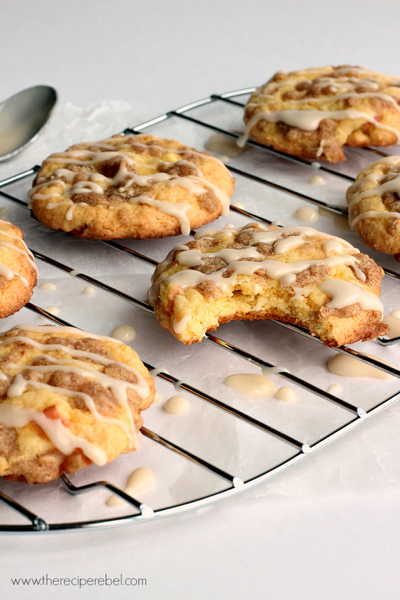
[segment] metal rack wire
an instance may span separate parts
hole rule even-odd
[[[184,502],[160,507],[155,509],[128,495],[116,485],[100,480],[77,486],[64,474],[60,479],[60,483],[68,493],[75,496],[105,488],[119,496],[131,506],[135,512],[121,517],[81,520],[70,522],[49,522],[15,499],[0,491],[0,501],[28,520],[26,524],[0,523],[0,532],[38,532],[119,524],[146,520],[175,514],[193,508],[200,507],[232,495],[265,481],[353,428],[400,398],[400,389],[366,409],[342,399],[285,369],[280,369],[277,376],[330,403],[348,414],[348,420],[341,426],[335,426],[317,440],[307,443],[241,410],[194,385],[162,370],[154,371],[157,377],[181,390],[185,391],[222,412],[275,439],[291,448],[291,455],[256,474],[245,479],[224,469],[155,431],[143,426],[142,433],[146,438],[212,474],[224,482],[223,489],[203,496],[196,496]],[[217,117],[223,110],[225,104],[242,110],[243,104],[236,99],[252,93],[253,87],[224,94],[214,95],[169,112],[135,127],[125,129],[123,134],[137,134],[176,119],[207,131],[221,133],[231,138],[240,137],[233,131],[202,118],[198,113],[204,107],[215,106]],[[98,289],[147,313],[154,312],[149,304],[135,296],[71,266],[34,248],[30,248],[36,259],[53,267],[61,273],[67,274],[94,286]],[[327,202],[238,166],[227,163],[228,168],[235,175],[317,206],[336,215],[347,215],[346,210],[341,206]],[[268,369],[278,366],[247,350],[239,342],[233,343],[209,333],[206,337],[207,343],[257,367]],[[11,203],[25,209],[29,218],[30,212],[27,203],[9,190],[14,184],[27,180],[36,173],[39,167],[35,167],[0,182],[0,196]],[[144,253],[118,242],[101,242],[110,253],[121,252],[129,259],[154,267],[158,261]],[[376,367],[396,378],[400,378],[400,370],[371,357],[353,348],[341,347],[337,351],[350,355],[360,361]],[[288,156],[252,141],[247,144],[258,152],[295,165],[310,168],[310,162],[294,157]],[[25,308],[63,326],[77,326],[30,302]],[[273,221],[260,214],[232,206],[232,210],[241,217],[269,224]],[[320,165],[320,171],[348,182],[354,180],[353,176],[327,165]],[[314,343],[322,343],[300,327],[279,323],[280,327],[291,330],[295,336],[302,336]],[[400,279],[400,273],[386,266],[385,272],[395,283]],[[395,344],[400,338],[377,340],[382,346]],[[365,151],[366,157],[372,153],[384,155],[381,151],[369,149]],[[148,369],[153,371],[160,365],[145,363]]]

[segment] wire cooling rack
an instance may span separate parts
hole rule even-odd
[[[397,338],[333,349],[327,348],[300,327],[274,322],[236,322],[219,327],[217,335],[209,333],[203,343],[186,348],[158,326],[146,297],[153,269],[181,237],[154,241],[90,242],[45,228],[32,217],[25,195],[39,166],[0,181],[0,198],[8,219],[23,228],[25,238],[38,263],[42,278],[56,280],[62,316],[56,316],[46,293],[38,287],[31,302],[17,315],[4,321],[3,330],[23,321],[39,324],[49,320],[63,326],[73,326],[107,336],[115,325],[132,322],[138,334],[132,345],[156,378],[157,389],[164,399],[179,391],[189,397],[192,407],[187,416],[170,417],[156,404],[146,411],[140,450],[101,468],[93,466],[69,478],[64,474],[58,481],[36,487],[4,480],[1,484],[0,532],[35,532],[96,527],[143,521],[200,507],[248,489],[271,478],[365,421],[400,398],[400,370],[380,360],[395,361]],[[386,272],[383,295],[386,311],[396,309],[400,270],[395,260],[365,248],[362,242],[348,229],[343,193],[364,165],[387,153],[374,149],[349,150],[347,161],[338,165],[319,164],[291,157],[250,140],[242,154],[223,159],[237,181],[229,221],[238,226],[252,220],[268,224],[299,224],[294,215],[298,207],[311,204],[319,210],[319,220],[311,226],[345,238],[378,261]],[[173,137],[202,151],[218,133],[234,141],[242,131],[242,109],[253,87],[205,98],[124,131],[125,135],[149,132],[162,137]],[[271,399],[256,401],[238,396],[223,385],[224,377],[236,372],[273,373],[277,366],[280,371],[272,377],[295,387],[297,399],[289,403]],[[347,379],[337,396],[326,390],[339,380],[325,369],[327,360],[337,352],[345,353],[394,377],[389,381],[365,385],[365,380]],[[150,466],[156,474],[156,488],[132,498],[123,491],[127,477],[136,466]],[[126,500],[122,509],[110,509],[104,505],[109,491]],[[82,295],[82,284],[95,288],[94,302]],[[310,185],[310,178],[317,173],[325,179],[325,186]],[[220,218],[217,225],[223,227],[228,221]]]

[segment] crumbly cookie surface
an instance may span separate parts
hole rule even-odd
[[[268,227],[253,223],[244,227],[219,230],[205,228],[196,233],[195,240],[175,247],[155,271],[151,291],[151,299],[158,322],[179,340],[186,344],[201,341],[207,331],[215,330],[219,324],[233,320],[274,319],[303,326],[329,346],[336,346],[374,338],[385,333],[388,329],[381,321],[383,308],[380,299],[380,286],[383,270],[371,259],[342,239],[325,234],[308,227]]]
[[[35,179],[33,188],[29,193],[32,210],[38,220],[52,228],[67,231],[84,238],[100,239],[133,238],[141,239],[158,238],[182,234],[188,235],[190,231],[229,213],[229,202],[234,188],[234,180],[224,165],[206,152],[199,152],[175,140],[168,140],[145,134],[139,135],[117,135],[96,143],[90,142],[78,144],[69,148],[66,152],[55,153],[45,160]]]
[[[346,195],[348,206],[350,224],[354,230],[368,246],[384,253],[398,256],[400,252],[400,156],[390,156],[374,162],[369,165],[359,173],[354,184],[349,187]]]
[[[138,449],[138,431],[142,424],[141,411],[147,408],[154,399],[154,382],[136,353],[129,347],[110,338],[92,335],[73,328],[49,326],[18,326],[0,336],[0,475],[11,479],[24,480],[30,483],[45,483],[58,477],[63,472],[72,473],[92,463],[102,465],[111,461],[121,454]]]
[[[400,79],[358,67],[345,65],[336,67],[331,66],[301,70],[288,73],[279,71],[264,85],[257,89],[251,96],[245,108],[244,120],[246,125],[246,134],[242,141],[249,135],[262,144],[267,144],[280,151],[300,157],[338,162],[346,159],[342,146],[364,147],[368,145],[385,146],[400,143]]]
[[[37,281],[37,268],[34,262],[32,254],[28,249],[23,240],[23,235],[20,229],[8,222],[0,220],[0,318],[4,318],[13,314],[22,308],[31,298],[33,289]]]

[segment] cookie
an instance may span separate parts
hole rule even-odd
[[[235,320],[272,319],[303,326],[329,346],[336,346],[374,338],[385,333],[388,327],[381,322],[383,308],[380,299],[380,286],[383,270],[371,259],[343,240],[307,227],[268,227],[253,222],[244,227],[219,230],[205,228],[196,233],[194,241],[176,246],[157,268],[154,274],[150,300],[159,323],[185,345],[201,341],[207,331],[215,330],[219,324]]]
[[[246,126],[246,132],[240,143],[244,144],[249,135],[262,144],[268,144],[279,151],[304,158],[324,160],[335,163],[346,159],[342,146],[363,147],[370,145],[385,146],[400,143],[400,79],[361,68],[346,66],[314,68],[287,73],[282,71],[275,74],[271,79],[252,94],[245,108],[244,119]]]
[[[59,477],[62,472],[72,473],[91,464],[103,465],[113,460],[121,454],[138,449],[138,431],[142,424],[141,411],[149,407],[154,398],[154,382],[136,353],[129,347],[113,339],[89,334],[73,328],[50,326],[18,326],[0,336],[0,475],[14,480],[24,480],[30,483],[44,483]]]
[[[346,195],[348,206],[350,224],[353,229],[368,246],[383,253],[395,255],[400,255],[400,156],[390,156],[379,160],[372,163],[362,170],[357,177],[355,183],[348,188]]]
[[[45,160],[29,193],[32,211],[39,221],[52,228],[70,232],[79,237],[106,240],[120,238],[146,239],[189,234],[190,230],[198,228],[229,212],[229,204],[234,186],[234,180],[222,162],[205,152],[200,152],[177,141],[162,139],[149,135],[117,135],[96,143],[90,142],[74,145],[65,152],[53,154]]]
[[[23,240],[23,235],[20,229],[8,222],[0,220],[0,318],[4,318],[13,314],[22,308],[31,298],[33,289],[37,281],[37,268],[34,262],[32,254],[28,249]]]

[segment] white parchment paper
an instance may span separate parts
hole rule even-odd
[[[260,373],[259,367],[207,341],[186,348],[160,327],[152,314],[95,286],[93,296],[82,293],[88,283],[40,260],[40,282],[53,281],[57,290],[49,291],[37,287],[31,302],[42,308],[57,307],[61,318],[73,325],[98,334],[110,335],[116,325],[127,324],[135,328],[136,336],[130,344],[146,362],[155,367],[167,369],[174,377],[234,408],[302,443],[313,444],[354,419],[353,414],[276,375],[272,376],[277,386],[289,385],[295,389],[296,399],[286,403],[272,397],[259,400],[249,399],[231,391],[224,384],[224,378],[235,373]],[[299,453],[295,447],[222,411],[197,395],[177,389],[169,382],[157,376],[156,385],[162,399],[143,414],[146,427],[229,474],[249,481]],[[305,496],[318,489],[382,487],[400,483],[399,439],[400,409],[394,404],[378,416],[366,421],[345,436],[248,493]],[[272,364],[285,367],[300,378],[325,390],[334,383],[340,383],[342,390],[339,397],[368,411],[400,391],[400,380],[341,378],[328,373],[326,365],[334,351],[272,322],[236,322],[220,327],[216,335]],[[153,267],[98,242],[80,240],[66,234],[49,230],[31,218],[29,211],[0,197],[1,215],[21,227],[29,246],[140,301],[146,301]],[[92,467],[71,477],[76,485],[105,479],[123,488],[130,473],[139,466],[150,468],[155,473],[155,486],[137,495],[139,499],[156,509],[188,501],[229,488],[229,482],[142,435],[141,449],[133,454],[123,456],[104,468]],[[104,102],[84,109],[69,105],[57,107],[45,131],[35,143],[13,161],[0,165],[0,180],[38,164],[49,154],[81,141],[102,139],[153,117],[123,102]],[[109,493],[101,488],[76,498],[68,495],[59,481],[37,487],[2,480],[0,489],[50,522],[113,518],[134,512],[131,507],[109,509],[105,503]],[[310,167],[267,156],[258,150],[248,149],[242,155],[230,159],[229,163],[296,191],[344,207],[344,194],[349,182],[319,170],[326,185],[313,187],[309,181],[315,173]],[[246,210],[285,224],[302,224],[293,216],[297,208],[308,204],[305,200],[238,175],[233,201],[242,203]],[[208,129],[172,118],[148,130],[158,135],[177,139],[203,150],[213,132]],[[242,129],[240,108],[213,105],[192,112],[196,116],[234,131]],[[322,210],[314,228],[344,237],[365,252],[365,245],[349,230],[344,218],[335,218]],[[152,241],[123,241],[124,245],[157,260],[162,260],[173,245],[183,238]],[[399,366],[399,347],[383,348],[373,341],[355,347]],[[166,399],[178,393],[190,399],[191,409],[185,415],[171,416],[162,409]],[[24,307],[18,314],[0,322],[1,331],[20,323],[45,324],[44,318]],[[386,314],[400,306],[397,282],[386,277],[382,290]],[[367,162],[365,153],[355,150],[337,170],[353,174]],[[24,201],[31,182],[29,178],[3,189]],[[219,219],[216,226],[243,225],[249,219],[232,211],[228,219]],[[0,505],[0,522],[24,522],[8,508]],[[393,259],[368,251],[381,264],[398,270]]]

